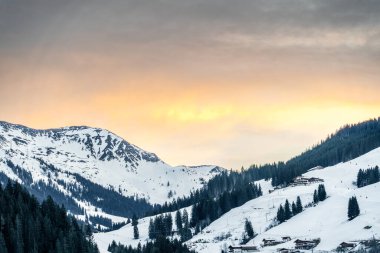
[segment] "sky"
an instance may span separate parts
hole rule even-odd
[[[380,116],[380,1],[335,0],[330,1],[280,0],[72,0],[0,0],[0,120],[42,129],[74,125],[85,125],[107,129],[144,149],[155,153],[166,162],[173,165],[215,164],[234,169],[251,165],[288,159],[317,143],[342,126]]]

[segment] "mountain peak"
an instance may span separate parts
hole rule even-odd
[[[59,128],[43,129],[34,129],[22,125],[9,123],[10,122],[0,121],[0,128],[2,127],[5,132],[3,135],[13,136],[12,140],[17,143],[34,142],[34,139],[48,139],[51,141],[60,143],[60,146],[69,146],[71,143],[76,142],[80,144],[84,144],[85,147],[90,154],[89,155],[104,161],[105,160],[119,159],[124,160],[126,168],[127,166],[135,167],[137,162],[143,160],[150,162],[158,162],[161,160],[153,153],[147,152],[136,146],[128,142],[119,136],[107,130],[99,128],[94,128],[86,126],[71,126]]]
[[[184,166],[173,167],[165,163],[155,154],[144,150],[130,143],[108,130],[83,126],[75,126],[52,129],[39,130],[20,125],[0,121],[0,182],[2,178],[2,172],[9,178],[23,180],[24,175],[29,175],[27,183],[36,183],[44,177],[47,183],[52,178],[51,174],[57,173],[61,177],[76,175],[107,188],[115,189],[122,195],[130,197],[146,198],[151,203],[162,203],[171,199],[189,194],[191,190],[199,189],[207,180],[220,173],[221,169],[214,166],[202,166],[198,167]],[[26,172],[19,176],[21,170],[11,169],[9,165],[14,168],[23,168]],[[171,183],[176,181],[180,183]]]

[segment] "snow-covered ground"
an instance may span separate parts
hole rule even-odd
[[[189,245],[198,252],[219,252],[223,244],[232,245],[237,245],[243,234],[245,217],[251,221],[254,229],[259,235],[247,244],[260,246],[263,239],[279,239],[283,236],[289,236],[293,239],[288,243],[261,249],[262,252],[274,252],[278,248],[294,247],[294,239],[309,239],[320,238],[321,242],[315,250],[333,250],[342,242],[355,240],[368,239],[374,236],[379,239],[380,233],[380,183],[375,184],[358,189],[353,183],[356,179],[358,169],[364,169],[380,165],[380,147],[356,159],[320,170],[313,170],[303,175],[307,177],[317,177],[323,179],[328,198],[314,207],[309,208],[285,222],[266,231],[276,216],[279,205],[284,203],[287,198],[292,203],[299,195],[304,205],[312,202],[313,194],[319,183],[303,186],[289,187],[266,194],[261,197],[248,202],[242,206],[232,210],[213,223],[189,241]],[[356,195],[361,211],[361,215],[350,222],[347,218],[348,198]],[[217,241],[215,237],[228,233],[232,234],[227,240]],[[372,226],[372,229],[364,229],[365,226]]]
[[[334,250],[342,241],[350,241],[370,238],[374,236],[378,238],[380,234],[380,183],[375,184],[358,189],[353,183],[356,179],[358,169],[364,169],[380,165],[380,147],[358,158],[351,161],[322,169],[316,169],[304,174],[305,177],[317,177],[323,179],[328,198],[324,201],[315,206],[310,207],[287,221],[275,227],[268,229],[275,219],[279,205],[284,204],[285,200],[295,201],[299,195],[304,206],[313,201],[313,191],[318,188],[318,183],[302,186],[289,187],[269,193],[272,188],[269,181],[259,181],[263,191],[263,196],[248,202],[240,207],[233,209],[212,223],[201,232],[185,244],[200,253],[219,252],[222,247],[232,245],[238,245],[244,231],[244,223],[246,218],[251,221],[254,229],[259,235],[247,244],[260,246],[263,239],[279,239],[283,236],[290,236],[292,240],[286,243],[271,247],[260,248],[261,252],[274,252],[279,248],[293,248],[295,239],[311,239],[320,238],[321,242],[315,250]],[[107,245],[113,240],[128,245],[136,245],[139,241],[132,238],[133,234],[132,227],[128,225],[119,230],[95,235],[95,240],[99,245],[101,253],[105,253]],[[357,197],[361,211],[360,216],[351,221],[347,220],[348,199],[353,195]],[[149,218],[140,220],[139,229],[142,244],[148,238],[148,230]],[[364,229],[365,226],[372,226],[372,229]],[[220,241],[221,236],[226,238]]]

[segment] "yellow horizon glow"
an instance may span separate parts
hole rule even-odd
[[[282,94],[272,94],[273,90],[246,85],[239,86],[239,90],[234,87],[225,85],[219,89],[213,84],[190,87],[185,90],[176,89],[176,81],[156,79],[154,87],[146,84],[145,89],[136,89],[136,87],[127,87],[92,93],[83,97],[67,95],[58,85],[52,90],[63,97],[45,97],[42,101],[36,102],[35,98],[24,97],[25,103],[29,99],[35,103],[28,103],[27,107],[14,107],[7,111],[2,110],[2,120],[25,124],[30,127],[41,128],[61,127],[71,125],[86,125],[105,128],[121,136],[132,143],[154,153],[170,164],[216,164],[235,169],[255,163],[262,163],[288,159],[316,143],[345,124],[358,122],[379,116],[380,102],[373,99],[372,89],[365,92],[359,87],[353,88],[349,91],[350,96],[344,95],[338,90],[329,91],[319,88],[309,93],[301,91],[295,94],[282,90]],[[366,97],[366,102],[360,100],[361,96]],[[270,147],[261,150],[262,145]],[[167,85],[156,85],[163,82]],[[236,149],[241,150],[235,153]]]

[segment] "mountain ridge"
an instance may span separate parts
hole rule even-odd
[[[146,151],[105,129],[82,126],[77,126],[40,130],[2,121],[0,125],[0,180],[3,184],[9,179],[15,180],[25,185],[41,198],[49,194],[54,195],[60,204],[71,203],[68,209],[84,219],[88,216],[98,215],[120,221],[124,220],[113,215],[131,217],[133,213],[142,215],[147,211],[152,209],[154,205],[160,205],[177,197],[187,196],[194,190],[201,188],[210,179],[225,169],[218,166],[170,166],[159,158],[156,154]],[[112,196],[116,203],[111,203],[107,200]],[[96,191],[99,197],[92,193]]]

